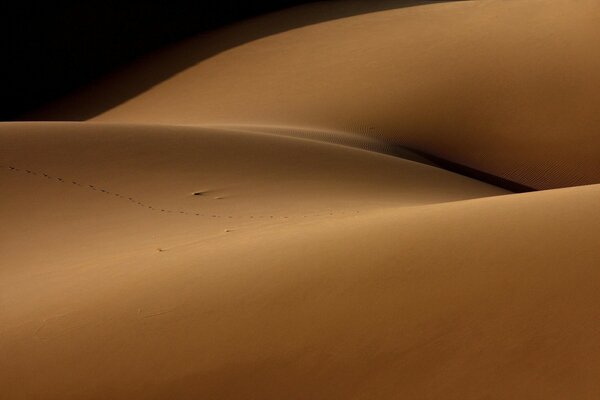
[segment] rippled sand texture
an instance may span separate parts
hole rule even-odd
[[[77,121],[0,123],[0,399],[510,399],[594,399],[600,396],[600,126],[600,2],[589,0],[479,0],[414,6],[402,1],[316,3],[279,12],[205,34],[150,56],[84,90],[30,115],[31,119]],[[532,189],[519,194],[449,170],[440,159]]]

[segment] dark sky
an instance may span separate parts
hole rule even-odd
[[[0,120],[10,120],[23,113],[61,96],[137,58],[147,52],[194,34],[211,29],[245,18],[309,1],[305,0],[240,1],[221,0],[217,1],[200,0],[196,1],[173,0],[167,1],[106,1],[86,0],[78,2],[23,2],[0,6],[0,25],[3,31],[1,42],[1,82],[2,104],[0,108]]]

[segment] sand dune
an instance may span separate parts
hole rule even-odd
[[[159,248],[223,236],[227,230],[243,232],[250,228],[283,223],[292,225],[316,219],[339,218],[388,206],[429,204],[503,194],[504,190],[423,164],[364,150],[314,141],[271,135],[187,127],[141,126],[87,123],[16,123],[2,125],[0,129],[2,172],[6,198],[3,202],[2,254],[15,266],[0,273],[14,272],[36,264],[61,266],[66,255],[86,261],[105,254],[128,253],[138,249],[154,251]],[[39,250],[35,252],[26,251],[33,246]],[[47,235],[50,226],[55,234]]]
[[[214,43],[241,41],[240,36],[252,38],[256,29],[226,29],[171,50],[167,56],[154,58],[113,79],[110,94],[137,76],[146,76],[198,53],[199,62],[111,109],[97,108],[97,121],[180,124],[229,123],[303,126],[359,133],[388,140],[538,189],[600,183],[600,158],[598,140],[600,85],[600,26],[597,22],[600,6],[596,0],[521,0],[497,1],[491,0],[442,3],[373,12],[312,24],[242,43],[203,60],[202,53]],[[282,21],[303,21],[310,7],[301,12],[294,9],[263,18],[260,25],[278,25]],[[329,8],[357,8],[356,2],[329,2]],[[93,98],[85,102],[76,100],[75,109],[95,104]],[[313,13],[323,12],[323,6],[313,5]],[[390,7],[407,3],[391,0]],[[102,90],[95,90],[94,95],[102,98]]]
[[[364,174],[386,174],[379,183],[361,178],[361,198],[347,198],[346,211],[338,204],[335,215],[300,216],[304,206],[293,202],[293,193],[272,200],[272,206],[287,207],[288,221],[232,221],[154,212],[117,197],[25,172],[3,170],[3,179],[21,195],[7,204],[3,234],[4,251],[18,252],[10,261],[16,268],[3,270],[3,368],[8,398],[81,398],[89,397],[138,398],[194,395],[221,398],[245,398],[247,394],[262,398],[392,398],[400,395],[421,398],[480,398],[484,395],[542,397],[598,393],[593,378],[600,362],[596,344],[597,261],[600,224],[595,212],[600,196],[598,185],[515,195],[494,196],[499,190],[419,164],[342,147],[274,137],[235,138],[189,128],[151,129],[81,124],[33,125],[22,126],[18,135],[3,134],[3,148],[10,148],[10,163],[24,163],[56,175],[70,172],[78,181],[94,183],[175,209],[191,206],[199,180],[192,174],[211,166],[205,146],[212,138],[223,156],[231,145],[233,171],[213,169],[207,177],[221,174],[229,204],[218,211],[237,212],[268,203],[266,198],[245,203],[244,197],[263,193],[244,193],[236,180],[241,170],[255,183],[272,170],[244,171],[236,139],[240,139],[249,155],[276,147],[260,160],[287,176],[279,181],[270,175],[266,193],[306,170],[294,166],[294,157],[301,157],[312,168],[324,168],[320,163],[336,160],[329,173],[315,176],[324,189],[327,178],[339,182],[334,191],[344,198],[345,159],[363,167]],[[407,172],[432,186],[408,201],[399,183]],[[56,144],[44,165],[38,160],[46,141]],[[17,215],[30,212],[29,225],[19,228]],[[9,240],[13,236],[29,239],[26,244],[34,253]],[[57,227],[53,235],[34,236],[48,226]],[[168,166],[170,157],[178,158],[177,173]],[[309,190],[299,190],[311,209]],[[55,221],[58,206],[63,223]],[[278,146],[292,150],[283,156]],[[66,154],[77,154],[81,159],[66,158]],[[122,145],[134,139],[139,146]],[[80,206],[69,211],[69,201]],[[32,252],[45,259],[30,259]],[[147,173],[139,174],[138,162]],[[183,168],[192,159],[192,169]]]
[[[158,54],[38,113],[52,119],[98,112],[92,120],[77,122],[6,122],[0,124],[0,249],[0,399],[109,399],[194,398],[221,399],[506,399],[587,399],[600,397],[597,305],[600,300],[600,163],[597,108],[600,98],[598,3],[594,1],[489,0],[397,7],[407,2],[379,1],[377,12],[364,12],[365,3],[345,1],[306,5],[219,30]],[[134,74],[157,75],[226,38],[233,47],[206,55],[200,61],[118,106],[103,109]],[[519,194],[445,169],[425,155],[430,155],[541,190]]]

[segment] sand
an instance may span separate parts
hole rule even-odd
[[[507,399],[587,399],[600,397],[600,321],[596,311],[600,296],[600,150],[597,107],[600,102],[600,57],[593,49],[600,43],[599,4],[594,1],[488,0],[403,7],[400,1],[365,3],[349,1],[305,5],[221,29],[156,54],[30,116],[30,118],[81,122],[0,122],[0,399],[150,399],[155,398],[258,399]],[[539,190],[520,194],[446,169],[427,154]],[[162,74],[193,59],[197,61],[120,104],[107,106],[120,88],[126,92],[133,76]],[[209,43],[236,43],[225,49],[207,51]]]

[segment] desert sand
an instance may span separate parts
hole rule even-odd
[[[32,121],[0,123],[0,399],[153,399],[176,398],[229,399],[591,399],[600,397],[600,212],[600,3],[592,0],[480,0],[420,5],[399,1],[335,1],[304,5],[229,26],[159,52],[25,118]],[[523,194],[449,170],[439,159],[524,186],[529,190]],[[154,84],[140,91],[139,80]]]

